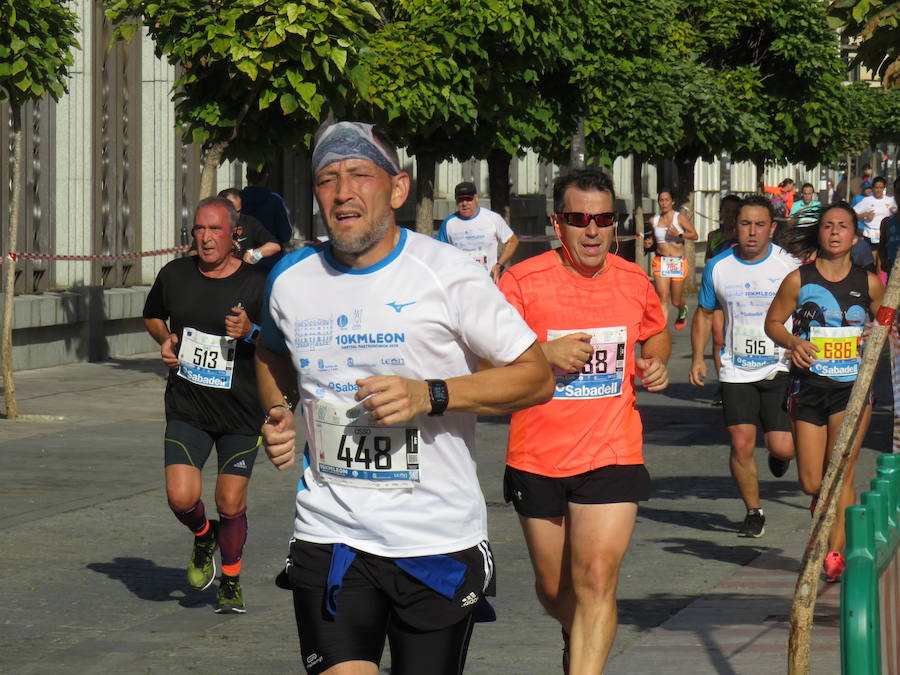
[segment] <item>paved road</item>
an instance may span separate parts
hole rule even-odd
[[[183,576],[191,540],[166,507],[162,481],[161,451],[163,370],[152,355],[104,364],[84,364],[18,373],[17,384],[24,422],[0,421],[0,549],[2,553],[0,672],[19,673],[275,673],[301,672],[289,595],[273,586],[289,537],[296,470],[278,473],[261,459],[252,482],[249,509],[250,529],[242,580],[249,612],[242,616],[218,616],[212,610],[216,592],[187,592]],[[653,499],[641,507],[635,537],[623,567],[619,596],[620,627],[608,673],[770,673],[784,670],[784,623],[797,564],[809,524],[808,501],[796,488],[794,468],[781,480],[767,475],[763,451],[758,452],[767,520],[766,536],[754,541],[734,536],[743,514],[729,477],[720,410],[709,406],[712,387],[699,391],[685,384],[690,352],[685,333],[678,333],[671,363],[674,383],[665,393],[639,395],[646,428],[646,459],[654,479]],[[476,627],[466,672],[478,675],[559,672],[559,629],[540,609],[533,595],[531,570],[514,512],[502,502],[500,480],[507,425],[503,419],[482,419],[478,431],[481,478],[489,509],[489,524],[499,571],[498,622]],[[817,672],[836,672],[835,591],[829,590],[817,612]],[[871,477],[878,449],[889,449],[889,408],[880,404],[860,462],[859,484]],[[881,402],[891,402],[883,376],[877,386]]]

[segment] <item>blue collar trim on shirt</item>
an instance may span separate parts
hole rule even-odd
[[[760,264],[766,261],[772,254],[773,250],[773,246],[772,242],[770,242],[768,251],[765,257],[759,260],[752,262],[748,262],[739,257],[736,252],[737,246],[732,249],[732,252],[736,260],[745,265],[751,266]]]
[[[340,272],[348,274],[358,275],[371,274],[387,266],[400,255],[407,239],[407,229],[400,227],[400,235],[397,243],[394,248],[386,257],[370,266],[362,268],[353,268],[346,265],[337,260],[333,255],[330,243],[324,250],[324,256],[328,264]]]

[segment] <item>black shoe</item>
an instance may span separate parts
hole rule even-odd
[[[716,407],[720,407],[723,405],[722,390],[721,385],[720,385],[712,398],[711,405]]]
[[[779,478],[783,476],[787,471],[790,465],[791,461],[790,459],[781,459],[769,453],[768,460],[768,466],[770,471],[774,477]]]
[[[762,512],[758,509],[749,509],[742,525],[738,532],[738,537],[758,538],[764,535],[765,518]]]

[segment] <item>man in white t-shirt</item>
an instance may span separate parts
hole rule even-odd
[[[553,376],[534,334],[488,278],[461,252],[397,225],[393,213],[407,198],[410,177],[400,169],[394,145],[379,129],[363,123],[341,122],[321,130],[312,157],[315,193],[330,240],[286,255],[269,276],[257,365],[262,405],[268,416],[262,430],[270,459],[280,470],[295,462],[296,421],[283,397],[297,381],[307,441],[298,489],[290,556],[280,584],[292,589],[304,668],[310,673],[345,672],[377,674],[386,636],[390,639],[394,673],[461,674],[474,619],[491,612],[483,596],[492,593],[493,563],[487,541],[485,503],[477,478],[473,451],[476,414],[504,414],[548,401],[554,390]]]
[[[739,211],[737,228],[738,244],[708,261],[704,269],[698,299],[698,308],[693,317],[691,341],[693,358],[689,376],[692,384],[702,386],[707,373],[704,352],[710,335],[713,311],[719,307],[725,311],[724,342],[718,379],[722,384],[723,412],[731,443],[730,464],[731,472],[746,508],[746,516],[737,536],[758,538],[764,534],[765,517],[760,501],[757,468],[754,455],[758,425],[762,427],[772,473],[777,477],[783,476],[794,453],[790,421],[782,406],[788,383],[788,367],[782,350],[767,337],[763,329],[766,313],[784,278],[799,265],[799,261],[771,241],[775,229],[774,212],[771,202],[764,195],[754,195],[744,200]]]
[[[458,211],[444,219],[436,236],[437,240],[449,243],[463,251],[473,260],[489,271],[495,283],[511,260],[518,245],[518,239],[500,214],[479,206],[476,185],[471,182],[461,182],[454,189]],[[498,243],[504,246],[498,260]]]
[[[862,199],[853,207],[860,219],[859,224],[863,236],[873,245],[878,244],[880,237],[880,227],[883,220],[897,212],[897,204],[894,197],[885,194],[886,186],[886,179],[878,175],[873,181],[872,186],[873,191],[872,195]]]

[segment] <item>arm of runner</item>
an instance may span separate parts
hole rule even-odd
[[[880,279],[874,274],[870,272],[868,274],[868,284],[870,300],[869,310],[872,316],[874,317],[880,309],[883,301],[885,289]]]
[[[495,283],[497,282],[504,269],[510,262],[519,243],[518,237],[513,234],[504,244],[500,255],[497,262],[491,272],[492,277]]]
[[[707,367],[705,363],[705,349],[711,333],[713,311],[699,306],[693,315],[691,331],[692,362],[689,374],[689,381],[696,386],[703,386],[707,371]]]
[[[638,376],[642,379],[643,386],[650,391],[659,391],[667,387],[669,380],[667,365],[671,352],[671,336],[666,328],[660,332],[653,335],[641,343],[641,357],[636,359],[635,363]]]
[[[778,345],[791,351],[790,358],[793,364],[800,368],[808,368],[813,364],[818,348],[810,342],[793,335],[785,328],[784,324],[796,309],[796,305],[800,287],[800,274],[798,270],[793,270],[784,280],[770,306],[764,324],[766,334]]]
[[[593,349],[591,345],[591,333],[578,332],[565,335],[557,339],[539,343],[545,357],[550,365],[566,372],[579,372],[593,353]]]
[[[668,229],[669,233],[675,235],[680,236],[684,239],[693,240],[698,240],[699,236],[694,227],[690,219],[683,215],[679,215],[677,218],[677,224],[683,231],[680,232],[674,219]]]
[[[177,334],[170,332],[165,321],[155,318],[144,319],[145,326],[148,332],[160,345],[161,360],[168,368],[177,368],[179,364],[175,345],[177,344],[178,338]]]
[[[245,263],[254,264],[260,260],[274,255],[281,251],[281,245],[277,242],[268,242],[249,250],[245,251],[242,258]],[[262,256],[258,259],[252,255],[253,250]]]
[[[548,363],[536,341],[510,364],[478,371],[472,374],[446,380],[449,396],[448,410],[488,415],[502,415],[548,401],[553,394],[555,383]],[[403,423],[418,415],[428,414],[432,409],[427,382],[394,376],[374,376],[357,380],[356,384],[360,387],[355,396],[372,415],[381,427]]]
[[[280,470],[286,469],[294,463],[295,455],[296,428],[293,414],[287,406],[284,392],[290,391],[296,372],[289,356],[277,354],[266,347],[261,342],[257,345],[255,361],[260,403],[267,416],[261,429],[267,455],[275,467]]]

